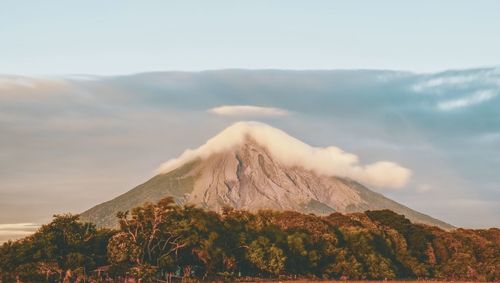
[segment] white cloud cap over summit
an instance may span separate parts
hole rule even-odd
[[[290,114],[287,110],[271,107],[265,107],[249,105],[225,105],[213,108],[208,110],[209,112],[217,115],[226,116],[286,116]]]
[[[226,151],[244,143],[247,138],[251,137],[259,144],[265,147],[276,160],[284,165],[301,167],[321,175],[348,177],[370,186],[381,188],[400,188],[406,186],[411,174],[410,170],[390,161],[382,161],[366,165],[360,164],[358,156],[348,153],[337,147],[333,146],[322,148],[308,145],[280,130],[259,122],[239,122],[230,126],[198,148],[186,150],[180,157],[167,161],[158,168],[156,173],[160,174],[169,172],[188,162],[199,158],[204,159],[215,153]]]

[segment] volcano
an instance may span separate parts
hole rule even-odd
[[[215,211],[220,211],[225,207],[254,211],[265,209],[278,210],[288,210],[321,215],[327,215],[334,212],[351,213],[373,210],[388,209],[405,216],[413,222],[436,226],[446,229],[453,229],[451,225],[411,209],[367,188],[371,186],[379,188],[403,186],[411,175],[409,170],[395,163],[384,161],[362,166],[355,155],[347,153],[336,147],[318,148],[312,147],[292,137],[280,130],[264,124],[255,122],[240,122],[230,126],[197,149],[185,151],[179,158],[168,161],[159,168],[154,177],[120,196],[91,208],[80,215],[82,220],[93,222],[99,227],[117,227],[116,212],[129,210],[146,202],[154,202],[171,195],[179,205],[189,204]]]

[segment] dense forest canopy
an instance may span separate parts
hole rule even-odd
[[[0,274],[2,282],[45,282],[103,280],[118,281],[127,278],[137,278],[144,282],[151,282],[157,279],[169,281],[176,278],[213,279],[265,278],[396,279],[439,279],[493,281],[500,280],[500,229],[477,230],[461,229],[446,231],[433,227],[412,223],[404,217],[389,210],[371,211],[346,215],[336,213],[326,216],[309,215],[293,212],[261,211],[254,213],[227,208],[220,214],[191,206],[177,206],[171,198],[166,198],[155,204],[148,203],[129,212],[118,213],[120,228],[116,230],[97,229],[92,223],[81,223],[75,215],[56,215],[51,223],[43,226],[34,234],[21,240],[6,242],[0,249]]]

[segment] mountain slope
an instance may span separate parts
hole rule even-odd
[[[338,212],[345,213],[381,209],[389,209],[404,215],[415,222],[438,226],[447,229],[453,228],[450,225],[410,209],[370,190],[351,178],[320,174],[313,169],[284,163],[264,144],[254,135],[243,133],[243,138],[231,146],[225,146],[208,154],[191,154],[191,158],[180,162],[169,163],[167,172],[159,174],[143,184],[112,200],[101,204],[81,214],[83,220],[90,221],[100,226],[115,226],[117,222],[115,216],[118,211],[128,210],[145,202],[155,202],[166,196],[173,196],[179,204],[189,203],[219,212],[225,206],[253,211],[261,209],[291,210],[322,215]],[[171,164],[175,164],[175,169],[171,169]]]

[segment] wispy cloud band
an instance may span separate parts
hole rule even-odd
[[[455,99],[443,101],[438,103],[438,108],[441,110],[446,111],[470,106],[484,102],[494,98],[498,93],[490,90],[485,90],[481,91],[474,92],[471,96]]]
[[[226,116],[286,116],[290,114],[290,112],[286,110],[280,108],[270,107],[266,107],[250,105],[222,105],[224,106],[215,107],[208,110],[209,112],[217,115]]]

